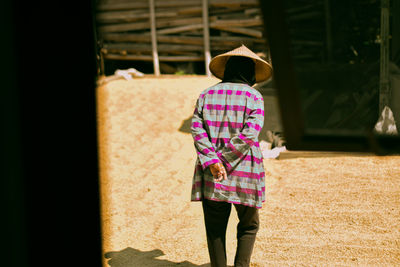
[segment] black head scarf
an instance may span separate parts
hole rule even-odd
[[[252,87],[256,82],[255,75],[255,62],[251,59],[247,57],[239,56],[231,56],[228,60],[225,67],[224,76],[222,82],[243,83],[247,84]]]

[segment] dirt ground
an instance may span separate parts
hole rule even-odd
[[[103,251],[104,267],[163,266],[209,266],[209,262],[201,204],[197,202],[190,202],[191,183],[196,156],[188,122],[192,114],[196,98],[202,90],[218,82],[215,78],[200,76],[172,76],[163,78],[145,77],[128,81],[116,80],[97,88],[101,178],[100,182],[102,206]],[[265,159],[267,199],[260,211],[261,227],[257,236],[251,266],[400,266],[400,156],[390,156],[380,157],[369,154],[295,151],[285,151],[276,159]],[[236,246],[235,235],[237,217],[233,208],[228,227],[227,240],[228,264],[232,265]]]

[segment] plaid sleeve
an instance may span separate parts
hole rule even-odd
[[[253,103],[251,110],[248,117],[246,118],[243,129],[241,131],[238,135],[231,138],[229,143],[222,149],[220,157],[226,168],[228,172],[240,161],[244,158],[250,149],[256,141],[261,130],[263,126],[264,120],[264,103],[262,98],[257,98]]]
[[[199,98],[196,103],[196,106],[193,114],[191,126],[191,131],[194,141],[195,148],[200,162],[203,169],[205,169],[212,164],[221,162],[217,155],[213,146],[211,142],[208,134],[204,127],[203,119],[202,114],[202,110],[203,102],[201,98]]]

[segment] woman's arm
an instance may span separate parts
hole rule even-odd
[[[202,115],[203,101],[200,97],[196,102],[196,106],[193,114],[191,126],[191,131],[194,141],[195,148],[203,170],[207,168],[210,164],[221,163],[220,159],[219,159],[211,142],[207,132],[204,128],[203,118]]]
[[[264,123],[264,103],[262,98],[256,98],[253,102],[250,108],[251,110],[244,124],[244,127],[238,135],[231,138],[230,141],[222,150],[218,155],[221,160],[225,165],[228,172],[233,169],[236,164],[244,158],[257,139],[262,128]]]
[[[227,179],[227,173],[224,166],[221,161],[218,157],[206,131],[204,128],[202,113],[202,108],[203,106],[202,99],[199,98],[196,103],[196,107],[192,118],[191,131],[193,137],[196,150],[199,159],[203,170],[209,167],[212,174],[215,182],[219,182]]]

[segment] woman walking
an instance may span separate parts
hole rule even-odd
[[[191,196],[191,201],[202,201],[206,230],[209,254],[212,267],[226,267],[226,249],[225,242],[226,230],[232,204],[235,206],[239,220],[237,227],[237,248],[234,262],[236,266],[249,266],[256,235],[259,228],[259,220],[258,211],[265,199],[265,175],[262,157],[258,141],[258,136],[264,123],[264,105],[262,96],[258,91],[251,87],[256,83],[269,79],[272,71],[271,65],[262,59],[246,47],[242,46],[226,53],[214,57],[210,63],[210,70],[221,82],[203,91],[198,98],[192,120],[191,130],[198,157],[196,163]]]

